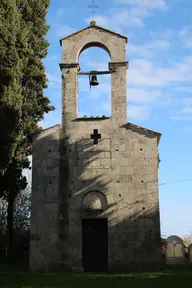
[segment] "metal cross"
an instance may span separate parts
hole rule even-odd
[[[100,5],[95,5],[94,2],[94,0],[92,0],[92,5],[88,5],[88,8],[92,8],[92,15],[94,21],[95,9],[100,7],[98,6]]]
[[[101,139],[101,134],[98,134],[98,129],[94,129],[93,134],[89,135],[92,137],[90,138],[94,140],[94,145],[97,144],[98,144],[98,139]]]

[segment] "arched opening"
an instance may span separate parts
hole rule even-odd
[[[78,54],[78,59],[79,57],[83,51],[89,48],[95,47],[96,48],[101,48],[107,52],[110,57],[111,57],[111,54],[108,48],[104,44],[97,42],[92,42],[88,43],[82,47]]]
[[[82,208],[86,210],[95,210],[93,211],[102,210],[107,210],[107,205],[108,207],[107,200],[107,199],[105,195],[99,191],[90,191],[83,197],[82,202]]]
[[[97,75],[97,79],[100,85],[94,86],[90,86],[90,75],[78,75],[78,117],[90,118],[103,117],[111,117],[111,74],[105,74],[103,75]],[[108,64],[110,61],[110,53],[106,47],[98,43],[89,43],[82,48],[79,54],[78,62],[80,66],[80,72],[101,71],[109,71]]]

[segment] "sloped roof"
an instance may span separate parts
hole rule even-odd
[[[159,144],[160,140],[162,134],[153,130],[148,129],[134,124],[129,122],[128,122],[123,126],[127,129],[134,130],[132,131],[139,132],[145,134],[150,134],[156,136],[157,136],[157,145]]]
[[[54,125],[50,127],[43,129],[40,131],[33,133],[29,135],[28,134],[28,139],[31,141],[33,141],[35,137],[39,135],[43,132],[50,130],[57,128],[55,127],[60,128],[61,126],[61,124],[58,124]]]
[[[80,33],[89,29],[95,28],[93,29],[99,29],[104,31],[118,36],[125,39],[127,44],[128,40],[128,38],[127,37],[120,34],[104,28],[96,25],[91,25],[87,27],[74,33],[67,36],[61,39],[60,40],[60,45],[62,45],[62,40],[64,40],[70,38],[72,36],[74,36]]]

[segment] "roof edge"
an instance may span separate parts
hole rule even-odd
[[[112,34],[114,34],[120,37],[125,39],[127,44],[128,42],[128,37],[127,37],[123,35],[110,30],[97,25],[89,25],[91,26],[87,26],[86,28],[80,30],[65,37],[60,39],[59,42],[60,40],[60,44],[62,47],[62,41],[72,36],[77,35],[77,34],[90,28],[93,27],[100,29],[101,29]]]
[[[55,125],[54,125],[50,127],[43,129],[42,130],[28,135],[28,140],[29,138],[32,143],[34,139],[34,138],[39,135],[43,132],[53,129],[57,127],[59,127],[60,129],[61,125],[62,124],[57,124]]]
[[[156,136],[157,136],[157,146],[158,146],[162,135],[161,133],[153,130],[151,130],[147,128],[145,128],[141,126],[134,124],[130,122],[127,122],[124,126],[124,128],[128,129],[132,127],[133,128],[140,130],[142,130],[144,132],[152,134]]]

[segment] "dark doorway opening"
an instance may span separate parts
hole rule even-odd
[[[85,272],[107,272],[108,270],[108,220],[106,219],[100,218],[102,219],[97,218],[99,219],[83,219],[82,222],[82,262],[83,268]]]

